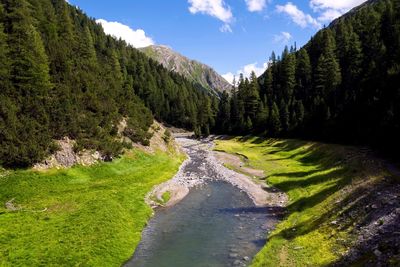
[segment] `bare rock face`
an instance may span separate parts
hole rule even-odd
[[[57,162],[62,166],[66,167],[70,167],[76,164],[77,163],[77,159],[76,155],[73,150],[74,142],[67,137],[63,139],[58,141],[58,145],[60,146],[60,150],[55,153],[54,157]]]
[[[78,164],[80,165],[87,166],[92,165],[102,159],[101,154],[97,151],[92,151],[86,150],[76,153],[74,150],[75,141],[66,137],[55,142],[59,145],[59,150],[42,162],[37,164],[33,168],[36,170],[44,170],[54,168],[66,168],[71,167]]]
[[[228,94],[232,89],[232,85],[227,82],[226,80],[210,67],[194,60],[189,59],[186,57],[174,51],[170,48],[165,46],[155,46],[155,45],[139,49],[143,52],[148,56],[161,64],[170,71],[174,71],[182,75],[191,81],[199,85],[205,89],[217,95],[222,92],[227,90]]]

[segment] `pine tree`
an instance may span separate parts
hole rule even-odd
[[[4,146],[10,148],[7,150],[2,150],[4,154],[0,155],[1,159],[9,159],[19,166],[27,166],[39,160],[43,159],[51,142],[51,138],[49,130],[49,122],[46,108],[48,107],[48,95],[49,91],[52,87],[50,81],[48,61],[40,35],[32,24],[32,20],[29,12],[28,5],[24,0],[19,1],[8,1],[6,6],[8,11],[7,19],[8,23],[7,27],[8,35],[9,58],[12,58],[10,66],[10,70],[11,80],[15,89],[13,98],[19,106],[19,108],[13,108],[18,119],[18,123],[13,119],[15,128],[11,128],[7,138],[4,142]],[[2,162],[8,166],[11,162]],[[8,103],[11,107],[15,105]]]
[[[310,96],[310,89],[312,86],[311,81],[312,83],[312,71],[310,59],[308,53],[306,49],[301,49],[298,54],[296,70],[296,97],[299,99],[308,99]]]
[[[283,96],[285,101],[288,102],[292,99],[293,94],[296,83],[295,77],[296,67],[296,59],[294,54],[293,53],[289,53],[288,48],[286,47],[282,55],[282,63],[281,76],[280,80],[283,82],[282,87],[284,96]]]
[[[259,104],[258,112],[256,117],[255,126],[256,127],[254,127],[257,132],[261,132],[266,130],[266,128],[269,117],[270,112],[269,111],[267,97],[265,96],[263,101],[260,101]]]
[[[278,107],[275,102],[274,102],[271,109],[271,113],[269,117],[268,127],[267,131],[273,136],[277,136],[281,131],[281,127],[280,116]]]
[[[331,30],[326,29],[323,34],[323,46],[322,53],[319,58],[315,72],[314,81],[315,95],[314,97],[318,96],[327,101],[323,102],[334,109],[330,111],[336,111],[337,105],[337,89],[341,83],[342,79],[340,67],[336,57],[335,48],[336,48],[334,39]]]
[[[287,133],[291,127],[290,120],[290,115],[288,106],[282,98],[280,105],[280,110],[279,110],[281,122],[282,131],[285,133]]]
[[[250,121],[255,121],[259,106],[260,100],[259,92],[260,90],[257,77],[254,71],[251,74],[250,79],[250,83],[244,85],[243,94],[243,99],[245,107],[245,116],[247,116],[252,120]]]
[[[2,23],[0,19],[0,93],[5,95],[7,91],[7,93],[9,93],[10,83],[10,72],[9,74],[10,66],[10,59],[8,56],[7,36],[6,36],[4,32],[4,28]],[[1,9],[3,8],[0,4],[0,14],[2,13]]]
[[[218,113],[216,121],[216,131],[219,133],[230,133],[231,131],[231,124],[230,126],[231,120],[231,104],[229,100],[229,96],[227,92],[225,91],[224,91],[221,96],[219,103]]]
[[[274,93],[274,78],[272,70],[273,66],[272,64],[269,64],[267,69],[264,75],[265,79],[263,90],[264,94],[266,95],[268,99],[272,100]]]

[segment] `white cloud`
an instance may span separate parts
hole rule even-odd
[[[310,6],[315,10],[323,10],[327,9],[340,10],[345,10],[347,11],[354,7],[359,5],[365,2],[367,0],[334,0],[336,1],[328,0],[310,0]]]
[[[337,0],[333,1],[329,0],[310,0],[310,7],[315,11],[313,12],[318,12],[322,13],[318,19],[319,21],[324,22],[329,22],[339,17],[354,7],[359,5],[365,2],[367,0]]]
[[[321,22],[328,22],[332,21],[337,18],[341,16],[343,13],[337,10],[331,9],[329,9],[325,11],[318,17],[318,20]]]
[[[222,77],[226,79],[229,83],[233,84],[233,81],[236,76],[236,82],[238,79],[240,74],[244,74],[242,75],[246,78],[249,78],[252,72],[254,71],[257,76],[257,77],[263,74],[267,68],[268,67],[268,63],[267,62],[262,64],[262,66],[257,66],[260,65],[256,62],[257,63],[252,63],[244,66],[234,74],[232,72],[228,72],[228,73],[222,75]]]
[[[225,24],[221,26],[219,30],[224,33],[228,32],[231,33],[232,33],[232,29],[229,24]]]
[[[300,27],[305,28],[309,26],[316,28],[321,28],[321,24],[314,18],[310,15],[305,13],[299,9],[298,8],[297,6],[290,2],[289,2],[285,5],[277,5],[275,10],[279,13],[284,13],[288,15],[292,20],[292,21],[300,26]]]
[[[189,11],[193,14],[201,13],[202,14],[206,14],[216,18],[220,20],[225,23],[229,23],[233,20],[233,15],[229,6],[227,6],[223,0],[188,0],[189,5],[190,3]]]
[[[232,72],[229,72],[220,76],[224,77],[223,78],[231,84],[233,84],[233,83],[235,76]]]
[[[247,7],[250,12],[254,12],[261,11],[265,8],[267,1],[268,0],[245,0]]]
[[[150,37],[146,36],[146,33],[141,29],[134,30],[128,26],[117,22],[109,22],[103,19],[99,19],[95,21],[102,25],[105,33],[114,37],[119,38],[125,41],[129,44],[136,48],[147,47],[145,46],[153,45],[154,41]]]
[[[280,34],[276,35],[274,35],[274,42],[279,43],[287,44],[292,38],[292,35],[290,33],[286,32],[281,32]]]
[[[264,73],[268,66],[268,63],[263,63],[263,65],[259,67],[257,62],[255,63],[249,64],[244,66],[242,70],[239,71],[239,75],[241,73],[243,73],[244,77],[250,77],[251,72],[255,72],[257,76],[259,76]]]

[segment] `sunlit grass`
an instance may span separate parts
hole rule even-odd
[[[287,193],[289,197],[288,214],[285,218],[268,237],[267,244],[255,258],[252,266],[323,266],[335,262],[348,248],[351,226],[344,227],[340,230],[332,223],[342,208],[340,203],[343,198],[347,196],[342,189],[346,187],[351,187],[355,181],[381,179],[385,173],[375,173],[373,169],[362,164],[356,149],[349,147],[314,143],[295,140],[278,140],[254,138],[234,138],[234,139],[217,141],[216,149],[234,154],[239,153],[244,155],[249,159],[248,163],[251,167],[265,171],[267,183],[276,187]]]
[[[179,156],[172,157],[162,153],[151,155],[136,151],[111,163],[103,163],[90,167],[76,167],[66,170],[51,170],[46,172],[24,171],[13,171],[1,177],[0,186],[0,266],[119,266],[131,256],[141,237],[141,233],[153,211],[144,202],[145,195],[153,186],[173,177],[183,159]],[[22,210],[12,212],[5,209],[4,203],[14,198],[14,205]]]

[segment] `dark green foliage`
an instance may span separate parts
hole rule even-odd
[[[281,131],[281,126],[279,110],[277,105],[274,103],[272,104],[271,114],[267,126],[268,124],[268,133],[272,136],[277,136]]]
[[[231,122],[229,126],[225,126],[226,132],[238,134],[259,133],[264,132],[273,136],[290,136],[317,139],[328,141],[370,145],[392,151],[400,150],[400,88],[400,4],[394,0],[382,0],[380,1],[371,1],[355,11],[336,20],[328,27],[319,32],[300,50],[286,48],[279,60],[273,52],[267,71],[258,80],[260,85],[257,112],[259,117],[254,124],[252,114],[247,93],[252,88],[245,78],[239,80],[238,93],[234,93],[231,98]],[[262,112],[263,106],[268,108],[268,117]],[[253,125],[252,129],[248,130],[251,121]],[[245,109],[240,109],[243,102]]]
[[[223,91],[219,104],[217,118],[215,130],[218,133],[222,133],[229,132],[231,131],[230,126],[231,128],[231,104],[228,93],[224,92]]]
[[[166,129],[164,134],[162,138],[163,138],[164,142],[168,144],[171,140],[172,135],[170,131],[167,129]]]
[[[47,57],[41,37],[33,25],[29,16],[29,8],[27,3],[23,0],[19,1],[6,1],[5,6],[6,12],[5,19],[5,32],[7,35],[7,44],[3,42],[3,46],[7,52],[6,56],[8,59],[6,62],[8,70],[6,74],[7,80],[2,82],[6,84],[2,89],[1,94],[2,101],[1,126],[2,130],[0,136],[1,143],[0,158],[5,166],[13,164],[14,158],[20,166],[27,166],[34,162],[43,158],[51,143],[51,137],[49,129],[49,119],[47,109],[49,105],[49,93],[52,87],[50,81],[48,61]]]
[[[147,133],[154,117],[176,126],[191,129],[197,128],[206,136],[214,126],[217,104],[212,97],[199,90],[195,86],[179,75],[168,71],[160,65],[124,42],[105,35],[101,26],[78,9],[69,5],[65,0],[0,0],[0,166],[21,167],[29,166],[45,158],[52,150],[52,140],[67,136],[77,140],[76,149],[97,149],[108,159],[120,154],[124,145],[118,135],[118,127],[123,118],[128,122],[124,134],[133,140],[148,146],[151,136]]]

